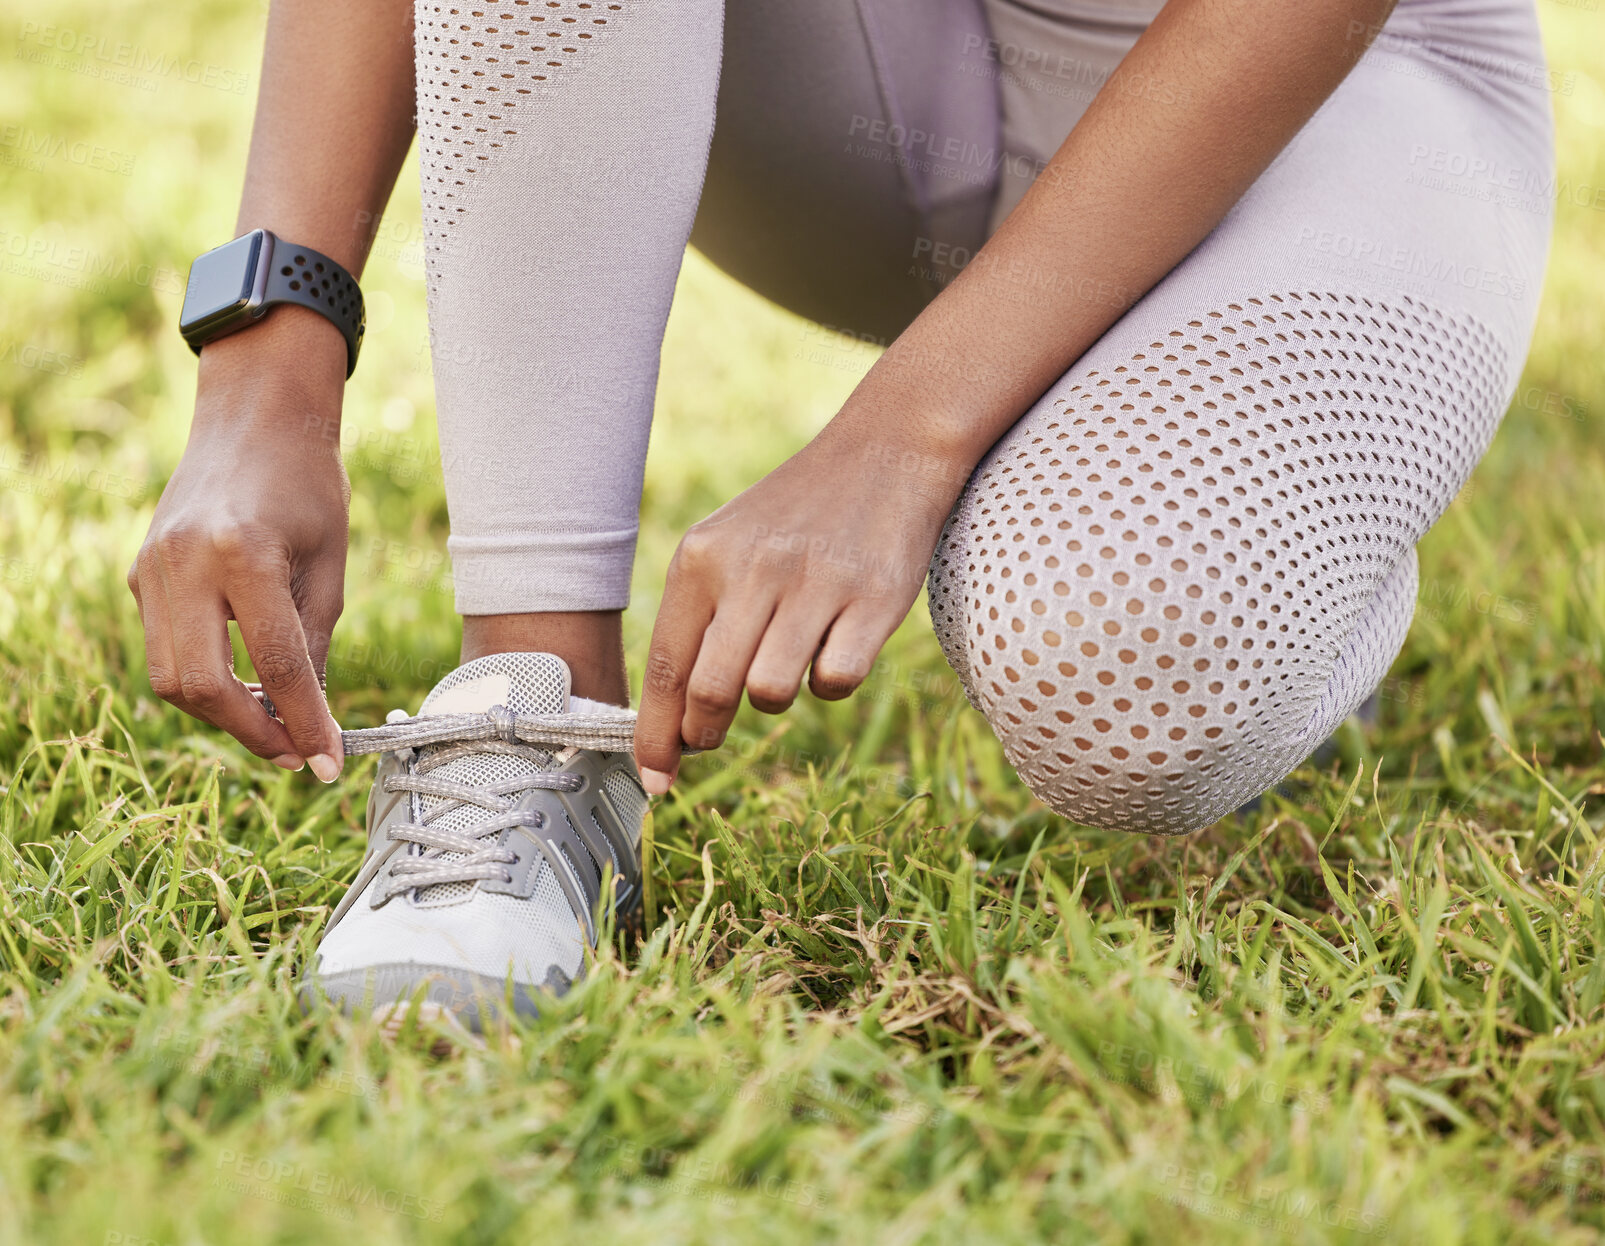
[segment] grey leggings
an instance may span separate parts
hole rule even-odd
[[[1214,231],[1050,388],[977,467],[932,562],[929,608],[945,653],[1026,783],[1052,808],[1090,825],[1175,833],[1205,825],[1286,774],[1376,687],[1403,641],[1417,596],[1415,544],[1457,493],[1492,437],[1526,356],[1548,243],[1554,180],[1547,74],[1531,4],[1510,0],[1404,0],[1359,66]],[[621,608],[626,603],[661,336],[687,238],[733,275],[803,317],[889,340],[964,266],[1046,162],[1158,6],[1081,0],[513,0],[488,7],[417,4],[419,119],[436,381],[459,608],[464,614]],[[1185,83],[1123,82],[1185,110]]]

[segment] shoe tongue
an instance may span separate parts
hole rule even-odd
[[[555,655],[543,653],[501,653],[476,659],[449,673],[424,700],[419,715],[481,713],[499,704],[518,714],[561,714],[568,710],[571,675],[566,663]],[[546,769],[550,758],[540,749],[544,764],[522,757],[489,752],[471,753],[434,768],[430,773],[436,777],[474,784],[524,776]],[[460,804],[434,819],[433,826],[470,833],[474,825],[496,815],[478,807]],[[446,883],[418,889],[415,902],[427,906],[463,900],[475,889],[473,883]],[[436,797],[419,797],[418,812],[425,816],[452,802]],[[442,861],[460,859],[461,853],[442,853]]]
[[[516,713],[531,714],[564,713],[568,708],[571,674],[565,662],[553,654],[529,652],[492,654],[470,661],[447,675],[426,697],[419,711],[420,715],[484,712],[498,704]]]

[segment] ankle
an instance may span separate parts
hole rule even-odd
[[[555,612],[463,616],[462,662],[504,652],[548,652],[564,659],[571,671],[573,695],[624,707],[629,701],[622,638],[622,613],[618,611],[591,612]]]

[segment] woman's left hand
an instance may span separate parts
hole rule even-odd
[[[745,691],[754,708],[778,714],[794,701],[806,671],[813,694],[828,701],[847,697],[867,675],[878,652],[916,599],[944,523],[967,475],[930,456],[887,445],[867,445],[857,438],[830,429],[770,474],[687,532],[671,562],[652,637],[635,737],[637,759],[647,791],[660,796],[677,775],[682,746],[710,749],[721,744]]]

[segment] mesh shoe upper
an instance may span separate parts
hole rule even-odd
[[[594,887],[610,864],[617,879],[633,875],[646,800],[629,754],[458,742],[386,753],[370,806],[369,847],[363,870],[320,943],[314,976],[319,986],[351,1005],[364,1001],[350,996],[359,981],[372,1005],[403,997],[426,978],[456,977],[457,994],[473,994],[476,980],[560,989],[582,973],[588,926],[549,862],[516,837],[543,833],[521,827],[493,829],[483,839],[482,858],[504,849],[498,860],[520,856],[533,881],[508,889],[519,866],[491,869],[496,878],[471,878],[406,887],[410,872],[450,873],[472,859],[469,854],[411,841],[420,828],[470,838],[499,818],[496,811],[446,795],[395,790],[387,784],[464,785],[477,791],[515,790],[500,802],[527,811],[541,825],[561,831],[561,864]],[[569,711],[570,673],[561,659],[549,654],[514,653],[486,656],[452,671],[425,699],[419,716],[483,713],[498,705],[517,714],[560,714]],[[520,780],[557,774],[575,776],[576,791],[517,790]]]

